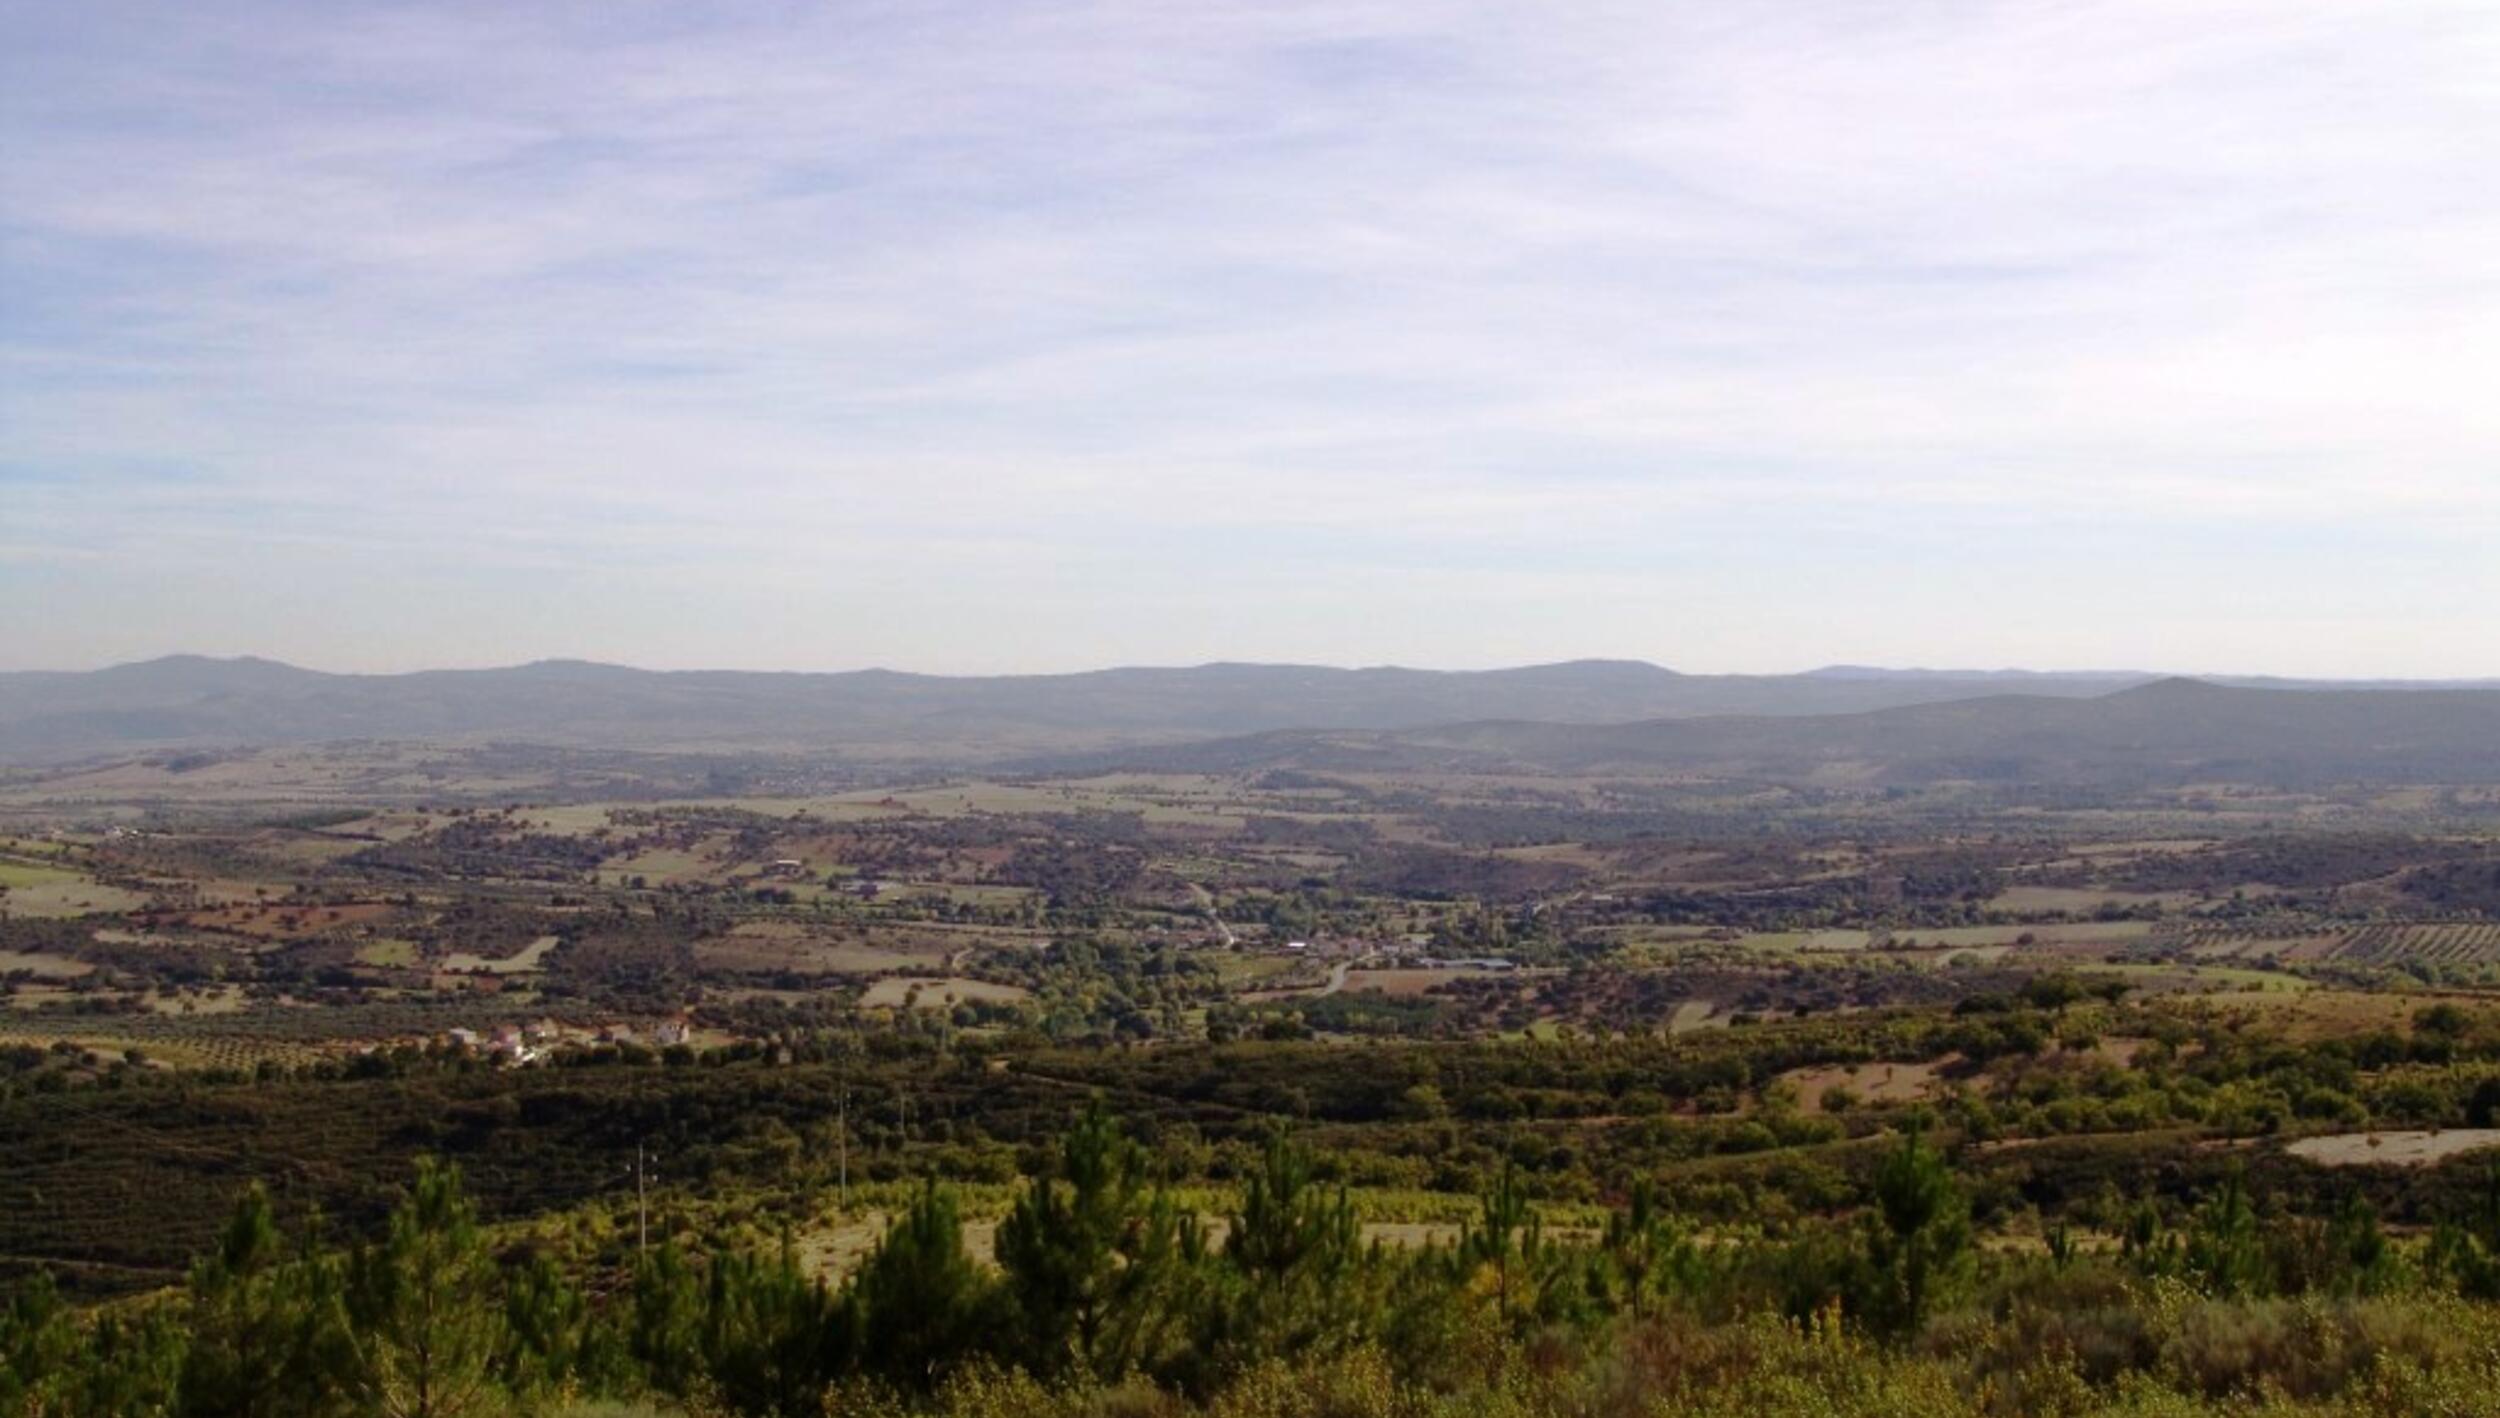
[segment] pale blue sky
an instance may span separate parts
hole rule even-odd
[[[1787,670],[1827,662],[2439,675],[2500,675],[2500,13],[2488,0],[1573,4],[1277,3],[411,4],[0,0],[0,668],[75,668],[183,649],[370,670],[578,655],[655,666],[1029,670],[1235,658],[1468,666],[1618,654],[1699,670]]]

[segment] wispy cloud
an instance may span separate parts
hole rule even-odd
[[[2500,14],[2478,0],[1725,5],[1323,4],[141,5],[16,6],[0,38],[0,663],[75,664],[184,646],[364,667],[580,652],[661,664],[1047,666],[1242,655],[1469,663],[1599,652],[1746,669],[1833,659],[2491,673],[2500,524]]]

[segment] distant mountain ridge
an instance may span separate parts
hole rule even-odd
[[[515,667],[380,675],[328,674],[268,660],[175,656],[86,672],[0,672],[0,761],[51,761],[172,747],[263,747],[350,740],[536,743],[562,747],[825,752],[871,758],[994,761],[1135,747],[1230,742],[1292,732],[1373,734],[1402,752],[1463,750],[1470,744],[1562,761],[1690,762],[1795,757],[1794,742],[1859,743],[1887,721],[1852,717],[1929,707],[1975,734],[2006,712],[2042,731],[2074,732],[2093,718],[2067,720],[2057,708],[2172,685],[2149,674],[1916,671],[1837,667],[1795,675],[1690,675],[1635,660],[1583,660],[1480,672],[1219,662],[1045,675],[948,677],[878,669],[831,673],[650,671],[577,660],[548,660]],[[2357,690],[2325,685],[2253,690],[2190,680],[2200,690],[2336,701],[2342,696],[2432,704],[2459,693],[2500,703],[2500,691],[2411,686]]]
[[[2500,784],[2500,689],[2260,689],[2171,676],[2093,697],[1996,694],[1836,715],[1703,717],[1602,725],[1499,721],[1370,734],[1295,731],[1138,751],[1094,766],[1237,772],[1279,767],[1342,771],[1439,769],[1755,779],[1796,785],[1869,786],[1957,781],[2121,788],[2218,784],[2300,787],[2334,784]]]
[[[753,747],[979,754],[1236,735],[1291,728],[1399,729],[1491,719],[1600,723],[1709,714],[1814,714],[1844,712],[1985,692],[1985,679],[1686,675],[1641,661],[1587,660],[1479,672],[1224,663],[1168,668],[1134,667],[1055,675],[947,677],[877,669],[832,673],[649,671],[576,660],[550,660],[506,668],[375,675],[329,674],[266,660],[174,656],[87,672],[0,672],[0,759],[59,758],[151,747],[260,746],[353,739],[496,739],[603,747]],[[2100,693],[2143,677],[2062,680],[2060,691]]]

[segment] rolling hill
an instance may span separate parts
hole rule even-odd
[[[150,748],[267,746],[344,740],[513,741],[595,748],[833,750],[900,756],[990,756],[1249,734],[1288,728],[1392,730],[1499,718],[1585,724],[1704,715],[1830,714],[2000,692],[2009,682],[1999,675],[1845,673],[1783,676],[1691,676],[1634,661],[1584,661],[1478,672],[1223,663],[1181,668],[1125,668],[1064,675],[950,677],[871,670],[844,673],[656,672],[575,661],[550,661],[509,668],[382,675],[326,674],[263,660],[179,656],[88,672],[0,673],[0,760],[41,761]],[[2103,693],[2144,676],[2027,676],[2015,681],[2043,693]]]
[[[868,761],[992,763],[1032,768],[1509,767],[1548,772],[1734,777],[1798,783],[1877,784],[1950,780],[2108,784],[2500,781],[2500,688],[2283,686],[2283,680],[2230,683],[2124,674],[2051,675],[1833,669],[1789,676],[1689,676],[1637,661],[1582,661],[1479,672],[1225,664],[1035,676],[947,677],[874,670],[835,674],[649,671],[567,660],[488,670],[337,676],[266,661],[174,657],[92,672],[0,674],[0,759],[28,765],[178,748],[239,748],[366,740],[568,748],[818,754]]]
[[[1504,720],[1385,733],[1287,732],[1104,756],[1101,765],[1237,772],[1272,766],[1345,771],[1438,768],[1755,779],[1798,784],[1878,785],[1957,781],[2134,787],[2201,783],[2300,786],[2336,783],[2500,783],[2500,689],[2345,690],[2259,689],[2172,678],[2088,698],[2001,694],[1837,715],[1711,717],[1594,725]]]

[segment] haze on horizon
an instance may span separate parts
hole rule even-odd
[[[0,669],[84,668],[182,650],[368,672],[579,657],[651,667],[1005,672],[1249,660],[1467,668],[1621,656],[1695,672],[1785,672],[1831,663],[2447,678],[2500,675],[2500,9],[2470,0],[1736,6],[1357,3],[651,7],[97,2],[0,6]]]
[[[1558,669],[1619,669],[1689,679],[1756,678],[1766,680],[1838,678],[1902,682],[1928,678],[1951,681],[2004,680],[2006,693],[2027,693],[2026,684],[2055,680],[2075,685],[2101,684],[2097,694],[2157,681],[2337,688],[2394,687],[2500,689],[2500,676],[2296,676],[2256,670],[2100,666],[2043,670],[2026,666],[1946,665],[1873,665],[1841,662],[1744,671],[1697,671],[1627,657],[1595,657],[1482,665],[1443,665],[1388,662],[1334,663],[1312,660],[1203,659],[1191,661],[1081,664],[992,672],[931,670],[908,664],[795,665],[762,667],[728,664],[653,665],[570,656],[545,656],[526,661],[434,664],[351,669],[250,654],[212,656],[179,650],[162,655],[88,665],[42,667],[33,674],[83,676],[105,671],[209,669],[228,666],[375,678],[444,672],[518,672],[583,669],[669,674],[838,676],[881,673],[975,681],[1031,677],[1061,678],[1143,671],[1174,673],[1228,669],[1362,673],[1383,672],[1460,675]]]

